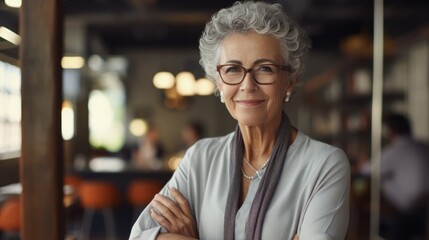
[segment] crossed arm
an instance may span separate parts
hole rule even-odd
[[[171,239],[184,240],[198,239],[198,230],[196,222],[192,215],[191,209],[187,200],[177,189],[171,187],[170,192],[171,196],[173,197],[175,201],[167,197],[160,194],[157,194],[152,202],[151,217],[156,221],[168,231],[168,233],[162,233],[158,235],[157,240],[167,240]],[[296,235],[293,240],[299,240],[298,235]]]
[[[196,222],[192,215],[191,209],[187,200],[179,191],[174,188],[170,188],[170,193],[176,202],[165,196],[157,194],[152,202],[151,217],[156,221],[169,232],[158,235],[157,239],[161,240],[164,239],[198,239],[198,231]]]

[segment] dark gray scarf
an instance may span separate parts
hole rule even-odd
[[[261,239],[264,218],[279,181],[289,146],[288,144],[291,132],[291,124],[286,114],[283,112],[282,119],[277,133],[275,145],[267,167],[259,185],[258,189],[252,204],[249,214],[248,222],[246,228],[246,240],[257,240]],[[224,240],[233,240],[235,231],[235,218],[238,210],[238,206],[241,190],[242,174],[241,169],[244,151],[244,145],[242,135],[239,126],[237,125],[234,136],[231,154],[232,166],[230,174],[231,180],[225,211],[224,224]]]

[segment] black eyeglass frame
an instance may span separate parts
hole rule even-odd
[[[253,68],[248,68],[248,69],[240,65],[236,64],[229,64],[217,65],[216,68],[219,75],[223,83],[227,84],[228,85],[237,85],[241,84],[244,80],[248,72],[249,73],[250,73],[253,79],[257,84],[262,85],[269,85],[274,84],[275,81],[277,81],[278,75],[278,73],[275,80],[271,83],[261,83],[257,80],[256,79],[253,73],[253,71],[255,67],[266,66],[274,66],[278,68],[280,73],[280,71],[290,71],[290,69],[289,67],[284,65],[276,64],[268,63],[270,64],[259,64],[252,67]],[[225,66],[231,66],[238,67],[244,69],[245,73],[242,79],[237,83],[229,83],[227,82],[222,78],[222,74],[220,73],[220,69]]]

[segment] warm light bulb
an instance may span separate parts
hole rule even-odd
[[[64,140],[69,140],[73,138],[74,134],[74,130],[75,126],[74,121],[75,121],[74,116],[74,112],[72,104],[68,101],[64,101],[62,106],[61,117],[61,128],[62,136]]]
[[[79,69],[83,67],[85,63],[85,61],[83,57],[79,56],[64,56],[61,61],[61,64],[62,68],[67,69]]]
[[[5,4],[9,7],[14,8],[20,8],[22,4],[22,0],[5,0]]]
[[[211,95],[213,92],[215,88],[215,86],[213,82],[205,78],[201,78],[197,80],[195,84],[195,93],[199,95]]]
[[[173,171],[177,169],[179,165],[181,160],[182,160],[182,157],[181,157],[173,156],[175,157],[171,157],[168,161],[168,165],[169,169]]]
[[[169,72],[159,72],[154,75],[153,82],[154,86],[159,89],[168,89],[173,87],[174,85],[175,79],[173,74]]]
[[[129,127],[130,132],[135,136],[139,137],[144,135],[147,132],[148,128],[148,124],[142,119],[133,119],[130,124]]]
[[[179,72],[181,73],[177,74],[176,79],[177,83],[176,84],[177,91],[180,95],[185,96],[191,96],[195,94],[194,89],[195,82],[195,78],[193,74],[190,72]]]

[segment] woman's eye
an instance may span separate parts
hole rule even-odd
[[[261,72],[271,73],[274,72],[274,67],[267,65],[260,65],[262,66],[258,66],[256,69],[256,71]]]
[[[236,73],[241,72],[241,68],[236,66],[228,66],[230,67],[226,68],[225,73]]]

